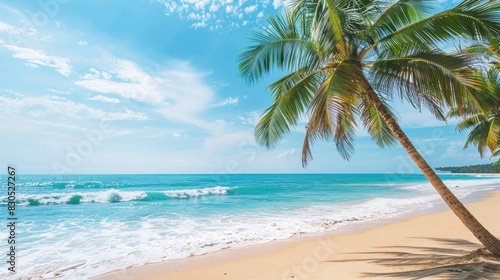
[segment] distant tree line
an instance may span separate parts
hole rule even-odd
[[[500,165],[497,161],[497,163],[491,164],[472,165],[468,166],[452,167],[440,167],[434,168],[438,171],[456,173],[500,173]]]

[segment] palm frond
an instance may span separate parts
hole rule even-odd
[[[500,133],[500,116],[496,116],[491,119],[489,128],[487,136],[487,144],[488,148],[492,151],[498,148],[499,147]]]
[[[488,122],[487,118],[482,114],[476,114],[469,116],[462,120],[457,124],[456,129],[461,132],[462,131],[469,130],[483,123]]]
[[[454,8],[418,21],[397,30],[380,39],[376,44],[389,49],[396,53],[403,46],[415,44],[422,46],[432,46],[436,47],[441,44],[446,43],[456,38],[468,38],[475,41],[487,41],[496,38],[500,35],[500,21],[497,19],[500,18],[500,1],[491,1],[465,0],[458,6]]]
[[[362,121],[365,128],[370,135],[372,140],[381,148],[390,147],[394,146],[397,142],[395,137],[378,111],[372,105],[367,98],[362,98],[360,106],[360,117]],[[385,105],[387,110],[391,114],[394,119],[397,119],[393,112],[391,107],[386,103],[384,102],[383,98],[379,97]]]
[[[489,57],[495,57],[500,60],[500,53],[496,50],[491,47],[484,45],[480,44],[476,44],[476,45],[469,46],[462,51],[465,53],[476,55],[479,55]]]
[[[423,19],[425,14],[429,11],[429,3],[432,1],[424,0],[401,0],[396,2],[384,1],[379,1],[379,8],[383,10],[375,21],[372,26],[372,31],[376,34],[379,39],[393,33],[400,29]]]
[[[318,55],[315,51],[315,49],[307,39],[300,34],[301,29],[297,27],[298,23],[296,17],[290,14],[284,16],[278,15],[269,19],[269,26],[263,27],[259,30],[255,32],[251,36],[255,44],[248,47],[238,56],[238,69],[244,79],[251,83],[255,82],[265,74],[276,68],[287,71],[293,71],[306,66],[313,68],[318,62]]]
[[[489,121],[487,121],[479,124],[473,128],[467,136],[466,141],[463,149],[467,149],[470,145],[472,145],[476,146],[481,157],[484,157],[485,154],[488,149],[487,142],[487,136],[489,132],[489,129],[490,125]]]
[[[443,100],[449,107],[463,108],[471,99],[475,95],[474,89],[484,89],[484,79],[470,68],[471,63],[471,58],[464,55],[453,55],[436,52],[426,52],[417,54],[412,56],[376,61],[370,71],[375,88],[379,91],[383,91],[389,95],[393,92],[389,90],[395,88],[400,95],[401,99],[409,101],[415,107],[419,108],[421,104],[427,104],[431,108],[437,109],[439,103],[428,102],[434,100],[438,101]],[[429,95],[427,99],[423,97]]]
[[[321,84],[316,91],[309,107],[310,120],[306,128],[306,134],[303,147],[303,165],[306,166],[308,161],[312,158],[310,147],[313,141],[320,139],[326,141],[334,141],[338,151],[343,158],[349,159],[354,150],[353,141],[354,141],[356,122],[354,118],[356,110],[355,108],[361,88],[358,82],[362,76],[360,68],[353,65],[351,61],[346,60],[330,71],[329,75]]]
[[[311,73],[302,69],[302,71],[297,71],[287,75],[273,84],[269,88],[274,96],[274,104],[266,110],[263,114],[255,129],[255,135],[257,143],[267,148],[272,148],[280,142],[286,134],[290,131],[292,127],[296,125],[299,118],[305,113],[312,98],[313,94],[319,83],[320,73],[316,72]]]

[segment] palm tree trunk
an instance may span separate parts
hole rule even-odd
[[[393,117],[389,112],[383,103],[371,87],[366,88],[367,97],[374,106],[400,143],[431,184],[436,190],[452,211],[483,245],[492,253],[497,256],[500,256],[500,241],[487,230],[465,207],[443,182],[421,155],[414,146]]]

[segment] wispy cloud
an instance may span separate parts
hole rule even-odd
[[[273,7],[276,9],[282,6],[283,4],[283,0],[274,0],[273,3]]]
[[[66,98],[62,96],[52,95],[45,95],[41,97],[45,99],[58,100],[67,100]]]
[[[181,137],[185,137],[183,138],[187,137],[187,134],[179,133],[176,132],[172,133],[172,136],[177,138]]]
[[[61,74],[68,77],[71,73],[71,67],[69,64],[69,60],[64,58],[52,55],[46,55],[43,51],[11,45],[2,44],[2,46],[12,52],[12,56],[15,58],[21,59],[26,61],[26,65],[32,68],[38,68],[39,66],[43,66],[52,68]]]
[[[0,96],[0,107],[4,114],[15,114],[19,112],[38,118],[53,115],[59,115],[66,119],[66,118],[78,120],[92,119],[101,120],[129,120],[144,121],[149,118],[144,113],[140,113],[127,109],[125,111],[115,112],[105,112],[101,110],[90,107],[84,104],[78,103],[71,101],[55,100],[49,97],[40,97],[10,98]]]
[[[138,65],[131,61],[122,59],[112,59],[111,68],[102,70],[100,69],[90,68],[75,84],[95,92],[109,94],[114,94],[126,99],[143,102],[152,106],[156,112],[160,114],[170,121],[186,123],[201,127],[206,129],[210,129],[211,125],[202,119],[198,117],[198,114],[207,109],[212,102],[214,94],[211,87],[203,81],[204,74],[194,70],[190,67],[188,63],[181,62],[174,65],[169,69],[159,69],[153,73],[149,73],[141,69]]]
[[[6,23],[2,22],[0,22],[0,32],[5,33],[7,33],[13,35],[19,35],[23,34],[23,31],[21,29]]]
[[[100,101],[101,102],[108,103],[112,103],[116,104],[121,102],[120,101],[119,99],[106,97],[102,95],[98,95],[96,96],[91,97],[93,98],[88,98],[88,100]]]
[[[49,87],[48,91],[59,94],[63,94],[65,95],[69,94],[69,92],[58,90],[50,88]]]
[[[244,8],[244,12],[247,14],[253,13],[257,8],[257,5],[250,5],[252,6],[248,6]]]
[[[32,27],[29,27],[25,26],[22,28],[3,22],[0,21],[0,33],[4,33],[15,36],[20,36],[25,38],[32,39],[38,41],[47,41],[51,39],[53,38],[50,36],[45,35],[41,34],[38,30]]]
[[[278,154],[276,157],[278,159],[289,156],[289,155],[293,155],[296,154],[296,149],[292,148],[293,149],[290,149]]]
[[[229,97],[227,98],[222,100],[214,104],[213,107],[233,106],[239,102],[239,97]]]
[[[115,94],[126,98],[151,104],[161,104],[164,100],[164,98],[159,91],[158,86],[154,78],[143,71],[133,62],[126,60],[115,60],[112,68],[108,71],[100,71],[94,68],[90,68],[87,73],[82,76],[76,83],[77,84],[95,92],[110,94]],[[114,74],[114,80],[112,73]]]
[[[244,114],[246,115],[243,116],[237,115],[238,119],[240,119],[242,124],[256,125],[260,117],[261,113],[260,111],[251,111]]]
[[[297,150],[294,148],[292,148],[276,154],[275,152],[272,154],[268,154],[265,156],[254,157],[252,160],[258,162],[266,162],[279,160],[297,154]]]
[[[185,64],[175,66],[175,70],[168,70],[160,72],[155,78],[159,89],[165,97],[165,102],[156,110],[169,120],[187,123],[209,130],[213,127],[204,120],[199,117],[199,114],[208,109],[214,98],[214,93],[211,87],[203,81],[205,74],[195,71],[189,66]]]
[[[248,131],[243,131],[230,133],[226,132],[223,134],[215,135],[215,134],[210,137],[206,138],[203,144],[204,150],[210,153],[215,153],[228,150],[232,148],[240,148],[249,145],[255,145],[252,129]]]

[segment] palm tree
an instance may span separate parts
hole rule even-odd
[[[311,145],[314,140],[333,141],[341,156],[348,160],[353,151],[356,128],[359,121],[380,147],[391,146],[399,142],[454,213],[487,249],[496,255],[500,255],[500,241],[482,226],[446,186],[416,149],[399,125],[387,101],[397,98],[407,101],[418,109],[426,107],[439,119],[445,120],[442,107],[463,108],[474,100],[484,100],[482,92],[486,84],[479,71],[472,67],[478,62],[470,55],[446,53],[439,47],[461,39],[472,42],[483,43],[500,35],[500,25],[499,21],[500,1],[466,0],[450,10],[432,14],[427,0],[403,0],[395,2],[371,0],[292,0],[286,8],[284,14],[270,17],[267,25],[261,27],[252,33],[252,45],[245,49],[238,58],[239,71],[248,82],[254,83],[273,70],[288,73],[268,87],[273,97],[273,104],[263,114],[255,129],[256,142],[268,148],[275,147],[304,114],[308,119],[302,153],[303,167],[312,159]]]
[[[496,102],[485,108],[475,103],[471,103],[464,111],[456,108],[451,110],[447,115],[451,117],[464,117],[457,125],[457,130],[462,131],[470,131],[466,139],[464,149],[468,148],[471,145],[476,146],[481,157],[484,157],[488,149],[492,157],[500,155],[500,108]],[[496,67],[494,66],[488,71],[488,78],[491,83],[492,90],[498,99],[500,99],[500,67]]]

